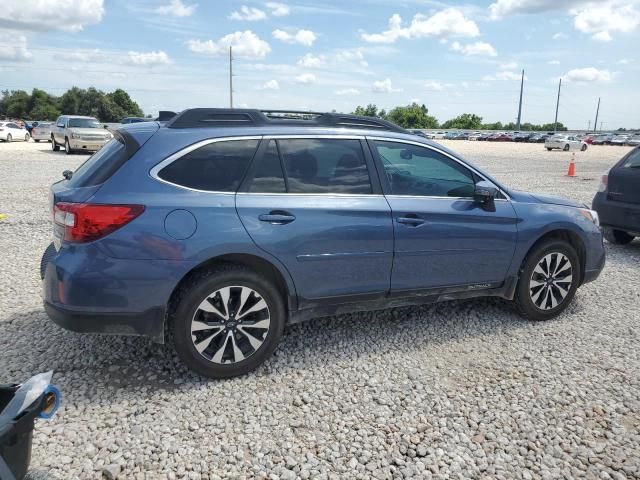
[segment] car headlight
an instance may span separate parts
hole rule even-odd
[[[593,210],[586,208],[581,208],[579,210],[581,214],[595,225],[599,227],[600,225],[599,216],[597,212]]]
[[[80,135],[74,132],[71,133],[71,138],[74,139],[79,139],[80,137]]]

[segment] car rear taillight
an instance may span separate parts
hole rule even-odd
[[[103,237],[122,227],[140,215],[146,208],[142,205],[122,205],[88,204],[60,202],[55,204],[53,214],[55,223],[64,228],[64,240],[77,243],[83,243],[93,241]]]
[[[608,173],[602,175],[600,183],[598,190],[600,192],[604,192],[607,190],[608,186]]]

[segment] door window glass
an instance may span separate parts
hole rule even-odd
[[[286,193],[286,186],[284,176],[275,140],[270,140],[264,154],[257,165],[249,188],[249,192],[266,193]]]
[[[431,149],[410,144],[385,141],[373,141],[374,146],[384,166],[386,175],[389,181],[392,194],[437,197],[473,197],[475,188],[474,174],[468,169],[459,163]]]
[[[359,140],[345,139],[292,139],[278,141],[287,177],[289,193],[327,193],[350,194],[372,194],[372,188],[370,179],[361,145]]]
[[[640,168],[640,148],[636,148],[630,155],[625,162],[623,166],[629,168]]]

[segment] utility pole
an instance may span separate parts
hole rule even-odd
[[[557,98],[556,111],[555,115],[554,128],[554,133],[556,133],[557,129],[557,121],[558,117],[559,103],[561,88],[561,77],[559,81],[559,82]]]
[[[591,131],[590,129],[590,125],[591,121],[589,119],[588,121],[588,126],[587,133]]]
[[[230,46],[229,49],[229,94],[230,108],[233,108],[233,65],[232,46]]]
[[[600,102],[600,98],[599,96],[598,101],[596,115],[595,119],[594,128],[594,133],[597,127],[598,118],[599,112]]]
[[[520,132],[521,124],[521,117],[522,107],[523,91],[524,73],[524,69],[522,70],[521,85],[519,101],[519,105],[517,121],[517,126],[516,130]]]

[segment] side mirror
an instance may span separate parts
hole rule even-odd
[[[64,128],[65,125],[62,123],[60,123],[56,125],[58,126],[56,127],[60,128]]]
[[[498,189],[491,183],[487,181],[481,181],[476,183],[474,191],[474,197],[477,201],[483,205],[488,205],[492,204],[494,200],[498,195]]]

